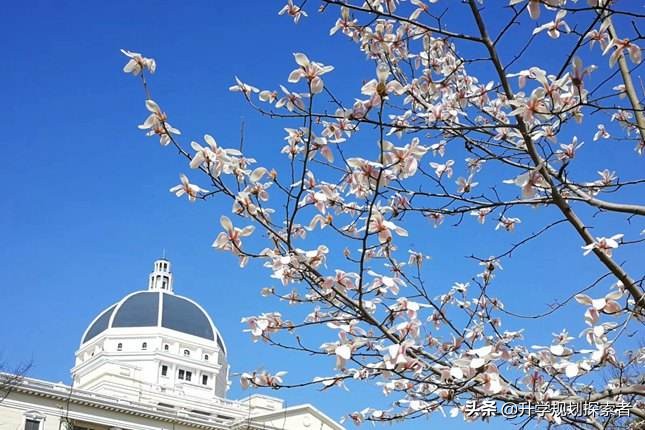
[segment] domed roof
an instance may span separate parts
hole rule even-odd
[[[172,286],[173,280],[169,262],[164,259],[155,262],[155,270],[150,274],[148,290],[131,293],[99,314],[92,322],[82,337],[81,345],[86,343],[111,328],[133,328],[156,327],[169,329],[186,334],[217,342],[221,349],[225,352],[225,347],[211,319],[204,309],[195,302],[185,297],[174,295]]]
[[[99,317],[95,319],[84,335],[82,343],[85,343],[111,327],[163,327],[199,337],[215,341],[217,340],[215,331],[209,317],[201,307],[187,298],[159,291],[140,291],[127,296],[101,313]]]

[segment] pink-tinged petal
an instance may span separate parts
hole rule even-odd
[[[598,298],[600,299],[596,299],[592,300],[592,307],[596,310],[600,310],[604,308],[607,302],[606,301],[604,298]]]
[[[258,181],[267,173],[267,169],[263,167],[258,167],[251,173],[250,178],[249,176],[250,181],[254,183]]]
[[[300,69],[294,69],[290,74],[288,78],[288,82],[293,83],[297,83],[304,75],[303,71]]]
[[[586,314],[588,317],[588,321],[591,325],[595,324],[598,320],[599,318],[599,314],[597,310],[593,308],[590,308]]]
[[[254,232],[255,228],[256,227],[251,225],[243,228],[240,232],[240,236],[244,237],[248,237],[249,236]]]
[[[120,49],[121,52],[125,55],[131,58],[132,58],[137,54],[130,51],[124,49]]]
[[[607,54],[615,45],[612,43],[610,44],[608,44],[603,50],[602,54],[603,56]]]
[[[326,144],[320,151],[327,161],[331,163],[334,161],[334,157],[332,152],[328,146]]]
[[[324,85],[323,81],[320,77],[316,76],[311,82],[311,91],[313,94],[317,94],[323,91]]]
[[[294,53],[295,60],[297,64],[303,67],[309,66],[310,62],[308,58],[305,54],[301,53]]]
[[[133,73],[137,67],[137,63],[133,60],[131,60],[124,66],[123,71],[126,73]]]
[[[344,344],[346,345],[341,345],[335,348],[335,354],[341,358],[345,360],[349,360],[351,357],[351,349],[348,345]]]
[[[634,64],[640,64],[642,57],[641,50],[639,46],[635,44],[631,44],[628,49],[629,54],[631,59]]]
[[[604,312],[611,314],[619,312],[621,309],[621,307],[618,302],[612,301],[606,304],[603,309]]]
[[[471,351],[473,353],[480,357],[485,357],[489,355],[492,351],[493,347],[489,345]]]
[[[563,355],[564,351],[565,351],[563,345],[557,344],[559,345],[552,345],[550,348],[550,352],[554,355],[559,356]]]
[[[153,115],[150,115],[144,122],[144,123],[138,126],[139,129],[149,129],[155,126],[158,122],[157,118]]]
[[[203,157],[196,155],[196,156],[192,158],[189,164],[190,168],[193,169],[198,168],[203,162]]]
[[[529,0],[528,9],[530,17],[535,20],[539,18],[540,16],[540,0]]]
[[[217,148],[217,144],[215,140],[211,135],[205,134],[204,137],[205,142],[214,150]]]
[[[367,95],[371,95],[375,94],[378,83],[375,79],[372,79],[362,86],[361,91],[362,94]]]
[[[153,59],[147,59],[146,64],[151,74],[154,74],[156,70],[156,61]]]
[[[474,358],[470,363],[470,368],[475,369],[479,368],[485,365],[486,361],[482,358],[481,358],[477,357],[479,358]]]
[[[223,228],[228,231],[232,231],[233,227],[231,222],[229,218],[223,215],[222,215],[220,219],[220,223]]]
[[[203,148],[197,142],[193,141],[191,143],[191,148],[197,152],[202,150]]]
[[[451,376],[456,379],[462,379],[464,375],[462,369],[458,367],[454,367],[450,369],[450,376]]]
[[[579,371],[578,367],[575,363],[571,363],[565,368],[565,373],[567,377],[572,378],[577,376]]]
[[[579,303],[586,305],[591,305],[592,303],[592,298],[587,295],[583,294],[579,294],[575,296],[576,301]]]
[[[618,60],[622,55],[622,49],[616,49],[612,54],[610,57],[609,62],[610,67],[613,67]]]
[[[145,103],[147,109],[148,111],[156,113],[161,112],[161,110],[157,103],[152,100],[148,99]]]
[[[169,133],[180,135],[181,135],[181,131],[171,126],[170,124],[166,123],[165,122],[165,126]]]

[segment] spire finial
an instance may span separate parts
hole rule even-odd
[[[163,258],[155,260],[153,272],[149,275],[149,285],[148,289],[152,291],[159,291],[159,290],[171,293],[173,292],[173,279],[171,270],[171,263],[165,258],[165,247],[163,253]]]

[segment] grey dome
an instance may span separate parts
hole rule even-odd
[[[101,313],[92,323],[83,336],[82,344],[87,342],[111,327],[117,328],[126,327],[162,327],[183,333],[215,341],[222,346],[222,342],[218,337],[209,317],[203,309],[194,302],[184,297],[161,291],[140,291],[127,296]]]

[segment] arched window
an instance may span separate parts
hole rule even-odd
[[[143,342],[142,345],[142,350],[147,350],[147,342]]]
[[[117,346],[117,351],[122,351],[123,348],[123,344],[122,343],[118,343]]]
[[[186,348],[183,352],[183,355],[187,357],[190,356],[190,351],[187,349]]]
[[[209,360],[209,356],[208,354],[204,354],[204,361],[208,361]]]
[[[169,351],[169,346],[170,345],[166,344],[164,346],[164,351],[167,351],[165,352]]]

